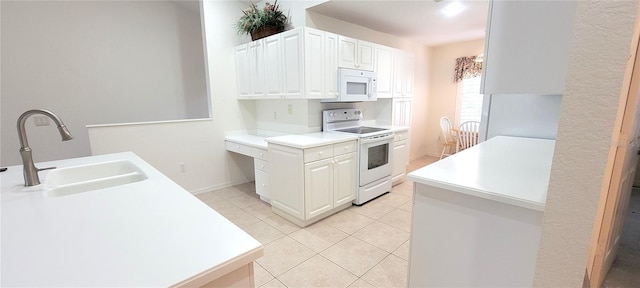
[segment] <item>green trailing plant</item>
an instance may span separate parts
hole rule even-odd
[[[273,5],[268,2],[267,1],[261,10],[255,3],[251,3],[249,7],[243,10],[243,14],[236,23],[237,34],[249,34],[258,30],[266,26],[276,26],[278,31],[283,31],[289,20],[288,16],[282,11],[280,9],[279,5],[276,0]]]

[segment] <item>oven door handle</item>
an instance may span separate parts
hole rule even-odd
[[[376,138],[366,138],[362,139],[362,143],[365,144],[384,141],[395,138],[394,137],[394,135],[392,134],[387,136]]]

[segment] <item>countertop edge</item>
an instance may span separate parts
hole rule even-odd
[[[406,177],[414,182],[414,185],[419,184],[440,188],[449,190],[467,195],[495,201],[537,211],[545,212],[545,204],[543,204],[505,196],[488,191],[479,189],[475,189],[438,181],[416,176],[409,173]]]
[[[312,144],[306,144],[302,145],[288,141],[280,141],[276,139],[271,139],[269,138],[265,139],[266,142],[279,145],[291,147],[299,149],[307,149],[322,146],[335,144],[345,142],[356,140],[359,138],[356,136],[352,136],[348,137],[345,137],[341,139],[322,140]]]
[[[226,262],[202,272],[190,278],[170,286],[171,287],[201,287],[243,266],[253,262],[264,255],[264,246],[260,245],[252,250],[227,261]]]

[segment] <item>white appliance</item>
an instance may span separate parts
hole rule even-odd
[[[342,68],[338,68],[338,97],[331,99],[322,99],[321,102],[352,102],[375,101],[377,100],[377,84],[376,73],[372,71],[361,70]]]
[[[361,205],[377,197],[390,191],[392,186],[391,176],[392,172],[393,146],[392,142],[395,134],[389,129],[362,126],[362,119],[363,115],[360,109],[348,108],[350,109],[336,109],[323,111],[323,131],[328,131],[357,134],[359,136],[358,147],[359,159],[358,164],[357,191],[355,200],[352,202],[356,205]]]

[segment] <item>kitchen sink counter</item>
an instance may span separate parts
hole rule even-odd
[[[186,286],[201,286],[243,268],[252,273],[252,262],[263,254],[263,245],[131,152],[37,163],[37,167],[56,166],[60,168],[125,159],[142,170],[148,178],[138,182],[57,197],[47,192],[47,177],[53,170],[46,170],[39,173],[42,185],[23,187],[22,166],[13,166],[1,174],[1,262],[2,286],[136,286],[163,287],[175,285]]]

